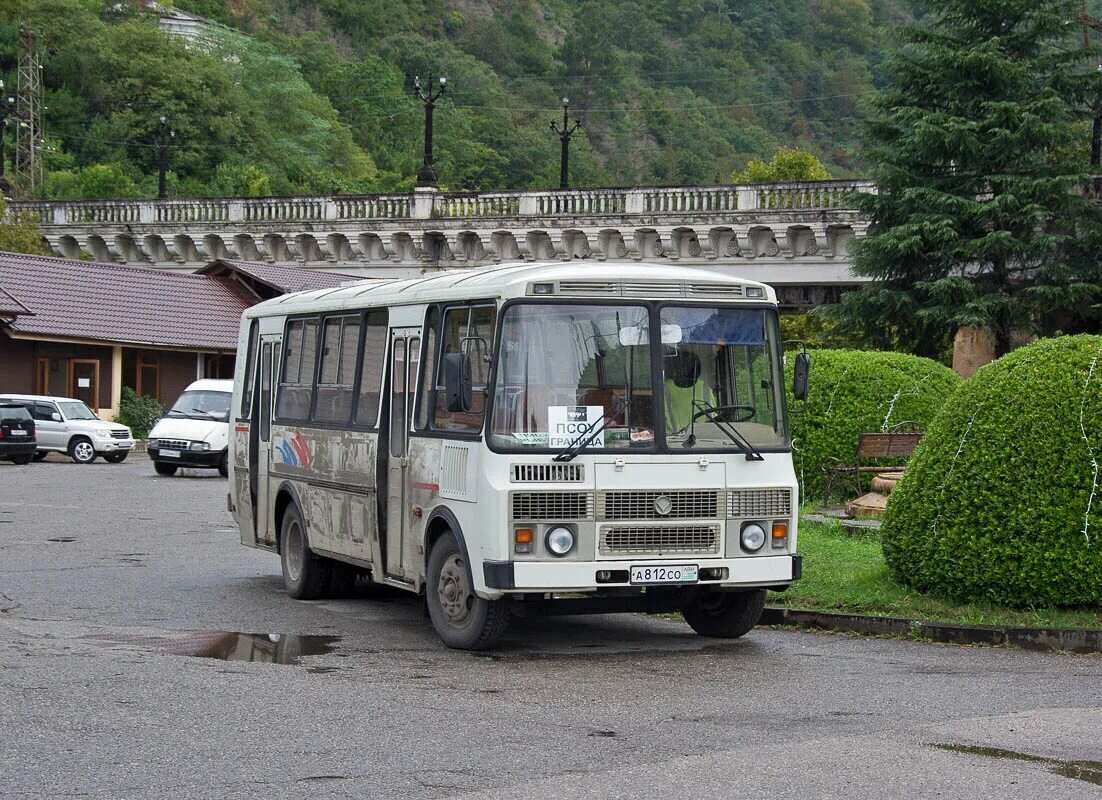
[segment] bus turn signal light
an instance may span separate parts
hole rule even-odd
[[[788,523],[785,521],[775,521],[772,525],[772,548],[783,548],[786,544],[788,529]]]
[[[514,530],[515,552],[519,554],[530,554],[532,551],[534,536],[532,529],[526,528],[519,528]]]

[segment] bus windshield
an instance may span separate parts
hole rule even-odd
[[[518,304],[509,307],[503,317],[491,436],[494,446],[561,450],[573,444],[580,436],[604,426],[587,448],[625,448],[654,449],[655,407],[652,382],[649,312],[645,306]]]
[[[659,310],[662,330],[662,391],[667,445],[671,448],[720,449],[747,450],[747,445],[773,447],[783,445],[785,435],[776,359],[773,316],[760,309],[695,306],[665,306]]]
[[[653,331],[648,307],[637,305],[514,304],[504,311],[490,441],[494,447],[560,451],[585,443],[585,449],[654,450],[660,413],[664,424],[666,446],[675,450],[727,450],[752,453],[757,448],[785,445],[773,311],[719,306],[662,306],[659,311],[660,330]],[[660,348],[661,375],[651,375],[651,348]]]

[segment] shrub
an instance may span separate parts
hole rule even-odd
[[[791,391],[793,358],[789,356],[786,372],[786,386],[795,451],[794,460],[803,498],[818,498],[824,489],[824,468],[834,458],[852,461],[860,433],[880,431],[900,422],[912,421],[925,425],[933,419],[942,402],[960,382],[960,378],[948,368],[929,359],[893,352],[839,350],[812,351],[809,391],[806,407],[793,401]]]
[[[123,387],[119,413],[115,420],[131,428],[135,438],[146,438],[150,429],[164,415],[164,408],[156,399],[150,396],[140,396],[132,389],[128,387]]]
[[[1102,472],[1102,336],[1076,336],[1037,341],[983,368],[946,402],[908,467],[890,502],[881,532],[885,558],[895,579],[914,588],[962,600],[984,600],[1012,606],[1102,604]]]

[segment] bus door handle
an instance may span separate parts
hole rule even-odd
[[[403,469],[407,468],[409,464],[409,460],[408,456],[401,456],[398,460],[399,466]]]

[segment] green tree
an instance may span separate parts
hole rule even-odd
[[[50,255],[50,251],[47,247],[38,228],[38,221],[33,213],[25,212],[9,215],[7,206],[4,200],[0,196],[0,251],[44,255]]]
[[[859,206],[871,220],[869,236],[855,245],[855,272],[874,280],[865,289],[847,294],[841,304],[824,310],[843,330],[873,346],[936,355],[961,325],[990,331],[1000,354],[1009,350],[1014,332],[1024,330],[1043,334],[1096,327],[1101,274],[1098,254],[1102,239],[1099,208],[1082,195],[1086,157],[1076,138],[1100,87],[1098,73],[1091,69],[1078,39],[1077,0],[930,0],[927,24],[903,29],[901,46],[890,58],[888,87],[872,104],[866,137],[878,194],[859,196]]]
[[[782,146],[775,153],[770,163],[758,159],[750,160],[743,171],[734,173],[731,177],[733,183],[765,183],[789,181],[810,181],[829,180],[831,176],[819,159],[812,154],[801,150]]]

